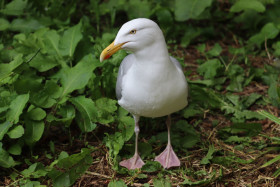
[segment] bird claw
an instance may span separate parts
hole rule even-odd
[[[158,161],[163,167],[169,169],[167,168],[174,167],[179,167],[180,165],[180,161],[177,156],[173,150],[172,146],[171,145],[167,145],[166,149],[159,155],[155,158],[155,161]]]
[[[118,164],[121,166],[125,167],[130,170],[132,169],[136,169],[143,168],[141,167],[145,164],[142,160],[138,154],[135,154],[132,158],[125,160],[122,161]]]

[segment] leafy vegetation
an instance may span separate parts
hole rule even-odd
[[[274,0],[200,0],[150,1],[144,0],[72,1],[53,1],[5,0],[0,2],[0,166],[0,186],[58,186],[85,185],[134,186],[209,185],[217,184],[251,186],[279,184],[279,151],[280,79],[279,75],[280,67],[280,0]],[[189,107],[173,115],[172,140],[175,148],[183,164],[180,168],[165,170],[153,159],[164,147],[167,141],[164,119],[142,119],[140,138],[144,140],[139,145],[141,156],[147,162],[141,170],[129,171],[118,166],[120,159],[133,155],[134,125],[132,117],[123,109],[117,105],[114,88],[119,64],[127,53],[120,51],[105,63],[99,63],[99,54],[114,38],[119,28],[125,22],[136,17],[146,17],[155,20],[163,30],[171,54],[180,60],[184,68],[190,87]]]

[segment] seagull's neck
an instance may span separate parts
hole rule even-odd
[[[151,45],[140,50],[134,52],[136,59],[139,63],[151,63],[151,62],[155,64],[156,63],[164,64],[165,62],[169,64],[169,60],[167,62],[166,59],[169,59],[169,54],[166,45],[164,38],[163,40],[162,40],[155,42]]]

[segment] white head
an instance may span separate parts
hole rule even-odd
[[[136,52],[145,48],[152,45],[157,41],[161,41],[165,42],[162,32],[158,25],[153,21],[149,19],[143,18],[139,18],[130,21],[124,24],[120,29],[113,43],[103,50],[100,56],[100,61],[102,62],[103,60],[108,58],[117,51],[121,49],[130,50],[128,51]]]
[[[152,43],[156,41],[160,38],[164,38],[161,30],[157,24],[153,21],[149,19],[143,18],[139,18],[130,21],[124,24],[119,31],[115,39],[115,45],[123,43],[126,43],[122,46],[122,50],[123,49],[131,51],[136,51],[145,47],[152,44]]]

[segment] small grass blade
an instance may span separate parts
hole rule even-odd
[[[280,155],[277,156],[264,164],[259,168],[262,168],[266,167],[280,160]]]
[[[262,110],[256,112],[258,112],[258,113],[267,118],[276,123],[280,125],[280,119],[277,117],[266,111]]]

